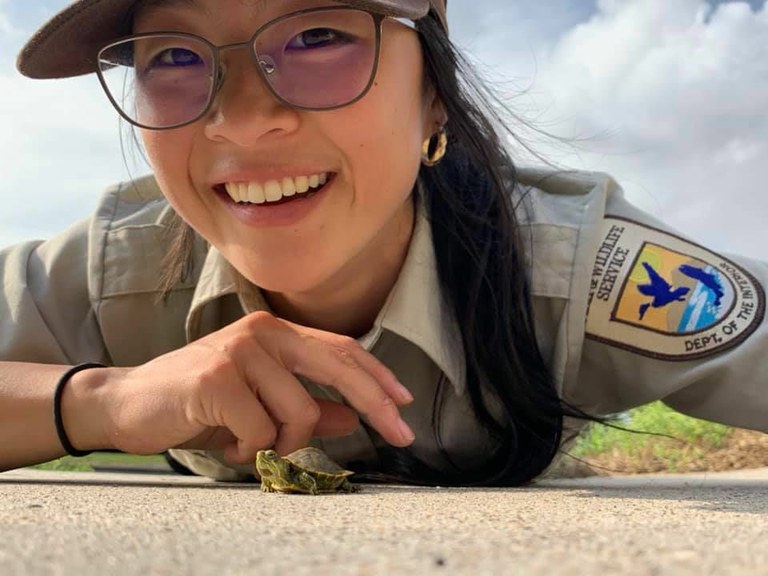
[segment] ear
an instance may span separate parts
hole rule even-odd
[[[438,132],[440,128],[446,124],[448,119],[444,104],[434,88],[430,87],[427,91],[425,102],[423,134],[423,139],[425,140],[431,137]]]

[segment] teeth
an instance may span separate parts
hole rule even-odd
[[[309,189],[309,180],[307,176],[296,177],[295,181],[296,189],[297,193],[306,193]]]
[[[292,178],[288,177],[279,180],[271,180],[264,183],[252,182],[245,183],[241,182],[225,183],[225,189],[233,201],[240,203],[246,202],[256,204],[279,201],[284,197],[291,197],[297,194],[304,194],[325,184],[328,180],[328,173],[309,175]]]
[[[265,193],[263,187],[259,184],[254,182],[247,185],[247,189],[248,193],[246,200],[251,203],[261,204],[265,202],[266,198]]]
[[[284,178],[282,182],[282,195],[288,197],[292,196],[296,194],[297,190],[296,184],[293,178]]]
[[[276,181],[270,181],[265,184],[264,189],[266,197],[267,202],[272,202],[280,200],[283,197],[281,185]]]

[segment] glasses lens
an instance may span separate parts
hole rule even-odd
[[[373,77],[377,51],[377,29],[373,16],[363,11],[342,9],[338,10],[322,10],[280,19],[261,31],[255,39],[255,51],[266,80],[277,95],[291,105],[317,109],[338,107],[349,103],[360,97],[368,87]]]
[[[100,78],[112,102],[130,121],[147,128],[168,128],[195,120],[206,110],[213,88],[214,58],[210,47],[198,39],[189,37],[164,34],[130,39],[106,47],[99,55]]]

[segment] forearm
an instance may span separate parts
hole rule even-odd
[[[0,470],[7,470],[52,460],[65,454],[57,434],[53,414],[53,401],[56,384],[69,367],[62,366],[20,363],[0,362]],[[88,450],[109,448],[108,442],[109,434],[105,425],[102,389],[105,370],[95,369],[80,372],[74,375],[66,385],[62,398],[61,410],[66,433],[74,447],[81,450]]]

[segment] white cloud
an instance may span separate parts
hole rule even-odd
[[[0,155],[2,166],[0,185],[0,247],[26,239],[48,237],[93,211],[97,196],[105,186],[126,177],[121,153],[118,121],[94,77],[55,81],[33,81],[20,76],[15,70],[14,61],[21,44],[30,33],[20,22],[20,17],[33,18],[17,4],[12,12],[9,1],[0,0]],[[34,20],[38,23],[47,18],[52,8],[38,4],[26,6],[27,11],[36,13]]]
[[[0,75],[0,156],[3,160],[3,177],[0,186],[0,203],[3,207],[0,217],[0,244],[28,237],[46,237],[93,211],[98,193],[109,183],[124,177],[119,142],[118,122],[92,78],[51,82],[35,82],[20,78]]]
[[[460,0],[451,4],[450,15],[453,37],[494,70],[515,81],[512,88],[530,87],[530,93],[511,102],[517,109],[540,120],[544,127],[564,135],[595,136],[572,152],[541,146],[556,162],[614,173],[636,203],[717,250],[741,252],[765,259],[763,214],[768,213],[768,194],[761,186],[768,178],[768,162],[764,161],[768,138],[768,17],[765,7],[753,9],[745,2],[722,3],[713,8],[704,0],[599,0],[596,6],[583,0]],[[76,219],[90,214],[101,188],[127,176],[122,163],[117,120],[94,78],[49,82],[30,81],[10,72],[22,35],[11,40],[0,31],[0,157],[4,166],[0,187],[0,245],[28,237],[51,235]],[[0,0],[1,30],[18,30],[7,0]],[[66,5],[65,0],[57,0],[24,5],[41,12]]]
[[[7,12],[4,0],[0,0],[0,49],[4,48],[13,44],[13,42],[18,41],[23,35],[23,31],[13,24],[12,20]]]
[[[765,8],[753,11],[746,2],[723,3],[714,8],[701,0],[599,0],[597,13],[562,36],[542,60],[535,86],[538,100],[550,107],[549,121],[561,132],[595,138],[580,145],[580,157],[566,159],[581,167],[611,172],[623,183],[632,200],[683,231],[718,249],[765,258],[766,235],[762,223],[768,210],[768,195],[762,185],[768,178],[768,165],[763,156],[768,140],[768,13]]]
[[[9,35],[13,33],[13,28],[7,15],[0,13],[0,35],[5,36]],[[0,8],[3,6],[0,4]]]

